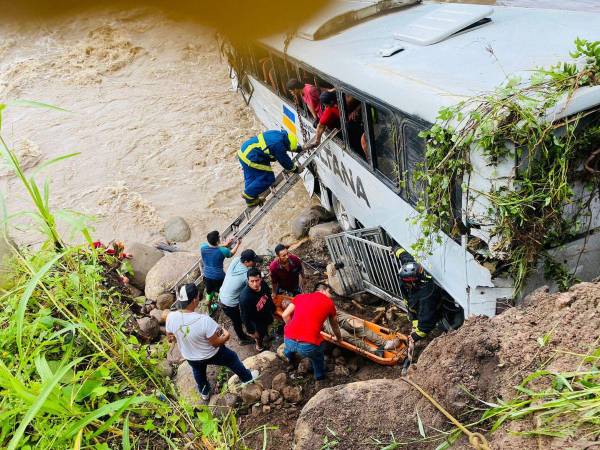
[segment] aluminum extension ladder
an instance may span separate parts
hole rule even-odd
[[[323,139],[319,146],[312,149],[306,150],[294,156],[293,161],[299,168],[298,173],[282,171],[276,178],[273,184],[268,190],[266,196],[262,197],[264,201],[260,206],[255,206],[247,207],[220,235],[221,239],[225,240],[229,238],[240,239],[246,236],[258,223],[292,188],[300,179],[300,173],[312,162],[319,152],[340,130],[335,129]],[[175,293],[180,286],[184,281],[191,282],[188,277],[199,267],[202,272],[201,262],[201,258],[198,259],[176,282],[171,288],[170,292]],[[202,273],[200,273],[199,277],[193,281],[198,285],[202,277]]]

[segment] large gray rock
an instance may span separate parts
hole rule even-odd
[[[212,396],[209,402],[210,409],[214,415],[221,418],[225,417],[230,411],[236,408],[241,404],[241,400],[239,396],[235,394],[226,392],[228,393],[223,393]]]
[[[368,436],[381,439],[393,432],[393,436],[404,436],[408,423],[417,423],[414,398],[409,396],[411,389],[409,385],[398,380],[375,379],[322,389],[305,404],[296,423],[294,438],[294,449],[299,450],[316,450],[322,448],[323,436],[327,434],[326,426],[333,430],[344,429],[352,430],[343,435],[339,448],[355,448]],[[419,400],[418,406],[423,419],[422,404]],[[415,429],[415,439],[418,434]]]
[[[240,393],[243,403],[247,405],[255,403],[261,400],[262,390],[259,385],[254,383],[250,383],[242,388]]]
[[[129,261],[133,269],[134,273],[133,277],[130,277],[130,283],[137,288],[144,289],[146,276],[152,267],[164,256],[162,252],[153,247],[138,242],[134,242],[126,246],[126,253],[133,255]]]
[[[322,239],[329,235],[336,234],[342,232],[342,228],[337,221],[327,222],[318,224],[311,227],[308,234],[311,239]]]
[[[143,317],[136,320],[139,328],[139,334],[142,339],[147,342],[150,342],[157,338],[160,333],[160,327],[159,323],[155,318],[151,317]]]
[[[335,218],[335,216],[320,205],[316,205],[302,211],[294,220],[292,223],[292,233],[296,239],[300,239],[305,236],[306,236],[310,228],[321,222],[329,221]]]
[[[174,294],[170,293],[164,293],[159,295],[156,299],[156,304],[157,308],[163,310],[167,310],[172,306],[175,301],[175,297]]]
[[[158,296],[169,291],[176,281],[196,263],[196,266],[190,275],[183,282],[192,282],[200,275],[200,270],[197,264],[199,258],[197,254],[186,252],[177,252],[164,255],[150,270],[146,277],[145,294],[148,299],[156,300]]]
[[[170,242],[184,242],[189,240],[191,236],[191,230],[187,222],[181,217],[177,216],[167,221],[164,227],[164,231],[166,239]]]
[[[243,362],[244,366],[249,370],[258,370],[259,374],[265,371],[277,360],[277,354],[271,351],[263,351],[263,352],[245,359]],[[237,392],[240,382],[238,375],[233,375],[228,381],[228,387],[230,392]]]

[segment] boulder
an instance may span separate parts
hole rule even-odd
[[[167,354],[167,360],[170,364],[174,365],[178,365],[184,362],[185,361],[176,342],[175,342],[171,344]]]
[[[215,416],[222,418],[226,416],[231,410],[236,408],[240,405],[241,401],[240,397],[235,394],[226,392],[228,393],[222,393],[212,396],[209,402],[210,409]]]
[[[270,351],[264,351],[256,355],[246,358],[243,362],[244,366],[249,370],[258,370],[259,374],[267,370],[271,366],[273,362],[277,360],[277,356],[274,352]],[[228,383],[228,387],[230,392],[237,392],[239,383],[239,377],[236,375],[234,375],[229,378]]]
[[[130,283],[135,287],[140,289],[144,289],[146,276],[151,269],[164,255],[162,252],[153,247],[138,242],[134,242],[126,246],[126,253],[130,254],[132,258],[128,260],[132,267],[134,274],[130,279]]]
[[[282,391],[282,395],[285,400],[291,403],[299,403],[302,399],[302,390],[301,386],[285,386]]]
[[[294,220],[291,225],[292,233],[296,239],[300,239],[305,236],[306,236],[310,228],[321,222],[329,221],[335,218],[335,216],[320,205],[316,205],[302,211]]]
[[[200,396],[195,379],[193,375],[192,369],[188,362],[186,360],[178,367],[175,379],[175,384],[178,390],[180,397],[190,405],[193,406],[203,405],[204,403]]]
[[[257,402],[261,400],[262,390],[258,384],[254,383],[251,383],[241,388],[240,393],[241,398],[244,404],[249,405]]]
[[[191,236],[191,230],[187,222],[182,217],[176,216],[166,222],[164,228],[164,232],[166,239],[170,242],[185,242],[189,240]]]
[[[286,373],[283,372],[278,374],[274,377],[272,381],[271,390],[282,392],[284,387],[287,386],[287,381],[288,381]]]
[[[164,325],[165,321],[164,319],[163,321],[163,311],[159,309],[153,309],[149,312],[149,316],[155,319],[160,325]]]
[[[157,338],[160,333],[160,326],[157,320],[152,317],[143,317],[136,320],[139,328],[139,334],[142,339],[147,342],[150,342]]]
[[[342,232],[342,228],[336,220],[331,222],[327,222],[318,224],[311,227],[308,234],[311,239],[323,239],[324,237]]]
[[[162,360],[158,363],[157,368],[157,372],[162,376],[166,378],[170,378],[173,374],[173,368],[170,363],[166,360]]]
[[[145,294],[148,299],[156,300],[158,296],[169,291],[182,275],[195,265],[194,270],[181,282],[192,282],[196,280],[200,274],[200,270],[197,265],[199,258],[197,254],[186,252],[170,253],[165,255],[151,268],[146,277]]]
[[[417,423],[414,401],[408,402],[406,398],[412,388],[407,384],[397,380],[375,379],[366,381],[340,385],[320,390],[305,404],[296,423],[294,435],[294,449],[299,450],[314,450],[322,448],[323,436],[327,434],[326,425],[333,429],[351,429],[352,431],[344,435],[339,448],[356,448],[366,435],[381,439],[391,433],[397,436],[402,435],[407,423]]]
[[[156,305],[159,310],[169,310],[175,301],[175,297],[174,294],[170,293],[164,293],[159,295],[156,299]]]

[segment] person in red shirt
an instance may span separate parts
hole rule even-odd
[[[343,339],[337,322],[335,306],[331,298],[333,289],[326,283],[317,283],[316,292],[308,294],[301,294],[295,297],[283,312],[282,316],[285,323],[284,332],[285,355],[288,359],[291,366],[294,366],[294,357],[297,353],[300,357],[306,357],[311,360],[316,381],[326,379],[326,369],[324,357],[323,340],[321,332],[324,322],[328,320],[335,337],[339,342]]]
[[[320,118],[317,128],[315,141],[313,145],[316,146],[320,145],[322,135],[326,129],[339,129],[341,125],[339,108],[337,102],[337,96],[335,90],[331,91],[324,91],[320,96],[321,105],[324,105],[325,109]]]
[[[295,255],[291,254],[286,246],[282,244],[278,244],[274,249],[276,257],[270,264],[269,269],[271,276],[273,294],[276,295],[284,291],[293,296],[300,294],[302,291],[302,285],[304,281],[304,274],[301,260]]]
[[[314,85],[306,83],[306,84],[301,83],[298,79],[293,78],[287,81],[287,90],[293,95],[298,103],[300,98],[306,105],[313,119],[313,127],[317,127],[320,118],[323,112],[321,106],[320,99],[321,89]]]

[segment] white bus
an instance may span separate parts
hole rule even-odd
[[[549,66],[568,59],[576,37],[596,40],[600,34],[600,15],[591,13],[460,4],[421,3],[409,0],[334,2],[292,35],[275,35],[256,42],[230,43],[230,61],[232,81],[267,129],[284,129],[297,134],[302,141],[302,127],[312,136],[315,130],[305,108],[297,108],[291,95],[285,88],[288,79],[293,78],[324,88],[336,88],[341,113],[342,133],[328,144],[312,168],[307,189],[319,196],[323,205],[333,210],[344,228],[380,227],[397,243],[408,251],[421,235],[420,227],[409,220],[416,215],[417,188],[412,178],[415,169],[424,159],[425,144],[419,133],[434,124],[440,108],[453,105],[472,96],[491,91],[506,81],[508,75],[526,75],[532,69]],[[448,236],[423,263],[439,284],[464,308],[466,315],[481,314],[491,316],[497,313],[498,304],[514,297],[511,279],[499,277],[478,261],[468,242],[475,237],[489,243],[493,239],[485,226],[478,226],[458,239]],[[588,232],[557,250],[568,267],[578,266],[577,276],[582,279],[597,276],[600,265],[600,241],[592,232],[600,226],[598,210],[595,206],[593,223]],[[515,161],[507,161],[492,170],[474,155],[472,175],[468,181],[484,191],[508,183],[515,166]],[[600,106],[600,86],[580,91],[560,113],[564,116]],[[475,218],[479,209],[486,208],[485,199],[466,200],[458,182],[455,201],[462,206],[464,221]],[[345,101],[349,95],[360,102],[361,118],[358,132],[348,120]],[[360,143],[363,131],[367,145],[366,151]],[[532,288],[545,282],[534,277]],[[586,244],[583,261],[580,251]]]

